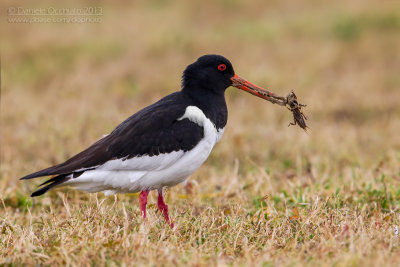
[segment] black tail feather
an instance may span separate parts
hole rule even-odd
[[[61,174],[53,171],[57,165],[52,167],[44,169],[40,171],[32,173],[21,178],[19,179],[21,180],[25,180],[34,178],[38,177],[52,175],[59,174]]]
[[[71,178],[67,176],[69,175],[58,175],[48,180],[40,185],[41,186],[47,184],[47,185],[37,190],[31,194],[31,197],[34,197],[39,196],[45,193],[50,189],[67,181]]]
[[[52,179],[47,180],[38,186],[40,187],[47,184],[55,182],[61,178],[65,177],[67,175],[61,174],[63,175],[58,175],[54,177],[50,178]]]
[[[51,185],[47,185],[49,186],[46,186],[38,190],[34,191],[31,195],[31,197],[34,197],[39,196],[47,192],[51,187]]]

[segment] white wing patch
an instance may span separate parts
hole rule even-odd
[[[182,117],[178,118],[178,120],[182,120],[186,118],[200,126],[204,127],[204,123],[205,123],[207,119],[209,121],[204,114],[198,107],[194,106],[188,106],[185,111],[184,115]]]
[[[206,130],[209,134],[211,130],[216,132],[216,142],[219,142],[224,132],[225,128],[216,129],[215,125],[211,122],[199,108],[195,106],[188,106],[185,111],[184,115],[177,120],[181,120],[186,118],[200,126],[204,127],[205,134],[206,136]]]

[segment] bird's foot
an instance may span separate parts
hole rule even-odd
[[[146,191],[142,191],[139,196],[139,201],[141,213],[144,220],[146,219],[146,210],[147,200],[149,192],[148,190],[144,190]]]
[[[168,206],[164,201],[163,194],[162,190],[158,190],[158,203],[157,201],[159,211],[164,215],[164,217],[168,224],[170,224],[171,228],[175,227],[174,226],[174,223],[172,221],[169,216],[168,210]]]

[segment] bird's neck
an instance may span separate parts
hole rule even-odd
[[[227,108],[224,94],[224,90],[220,93],[216,93],[215,91],[207,90],[197,90],[193,89],[189,90],[185,90],[183,87],[182,92],[186,97],[190,98],[192,103],[201,109],[207,118],[208,118],[213,122],[217,129],[221,129],[224,128],[227,122]]]

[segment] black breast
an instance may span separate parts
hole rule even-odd
[[[225,127],[227,122],[228,114],[226,103],[225,99],[224,94],[219,95],[211,93],[204,92],[203,94],[197,94],[194,96],[184,94],[187,99],[187,103],[190,105],[196,106],[201,109],[207,118],[210,119],[217,129],[221,129]]]

